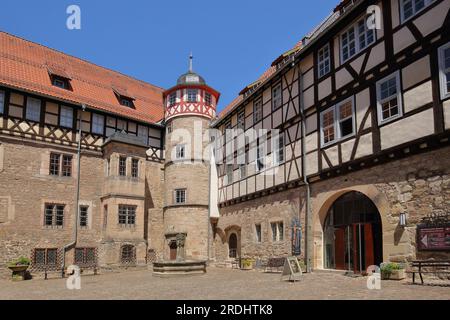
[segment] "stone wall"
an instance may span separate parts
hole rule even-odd
[[[430,252],[426,253],[416,250],[416,227],[422,218],[432,213],[438,213],[449,212],[450,206],[450,146],[441,149],[408,157],[370,168],[351,173],[335,178],[312,184],[312,207],[314,223],[314,264],[316,268],[321,268],[323,255],[322,240],[322,226],[332,203],[341,195],[350,191],[359,191],[369,197],[377,207],[382,219],[383,241],[383,261],[401,261],[412,260],[416,258],[450,258],[450,253]],[[403,228],[399,226],[399,215],[403,212],[407,213],[407,227]]]
[[[223,261],[227,260],[229,255],[228,246],[229,237],[231,233],[236,233],[238,238],[238,249],[240,244],[240,249],[237,254],[241,257],[259,259],[265,260],[271,257],[275,257],[288,256],[292,255],[291,238],[291,223],[294,217],[298,217],[300,211],[304,204],[304,188],[296,188],[222,208],[220,210],[220,217],[214,233],[214,242],[213,250],[217,261]],[[271,222],[283,222],[284,230],[284,237],[283,241],[274,241],[272,235]],[[261,224],[261,242],[257,242],[255,224]],[[302,226],[302,249],[304,246],[304,214],[302,213],[300,222]]]

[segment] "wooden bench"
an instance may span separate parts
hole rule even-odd
[[[418,273],[420,277],[422,285],[423,283],[424,285],[423,274],[450,274],[450,260],[415,260],[417,261],[412,261],[410,265],[412,269],[406,272],[412,274],[413,283],[415,283],[415,274]]]
[[[269,268],[270,270],[270,272],[274,272],[273,269],[275,269],[277,273],[278,272],[283,271],[279,269],[282,268],[283,269],[286,258],[284,257],[276,257],[272,258],[269,258],[265,267],[265,271],[263,272],[268,272]]]

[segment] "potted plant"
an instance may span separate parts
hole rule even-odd
[[[241,262],[241,269],[244,270],[252,270],[254,266],[255,260],[248,258],[243,258]]]
[[[381,279],[384,280],[402,280],[406,278],[406,274],[404,266],[398,263],[387,263],[381,265]]]
[[[20,257],[19,259],[12,261],[8,264],[8,268],[12,271],[12,279],[15,280],[25,280],[26,274],[26,272],[29,267],[31,263],[30,259],[29,259],[25,257]]]

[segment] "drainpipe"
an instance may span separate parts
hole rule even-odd
[[[209,160],[208,179],[208,203],[209,203],[208,207],[207,228],[208,232],[207,237],[207,252],[208,264],[211,258],[210,255],[210,250],[211,224],[211,181],[212,168],[211,170],[212,162],[212,154],[210,154]],[[211,153],[212,151],[211,148],[209,148]]]
[[[302,137],[302,146],[301,150],[302,156],[302,171],[303,181],[306,188],[306,212],[305,216],[306,224],[306,236],[305,240],[306,252],[305,256],[307,272],[312,272],[312,256],[313,248],[312,225],[311,202],[311,193],[310,184],[307,177],[306,166],[306,150],[305,152],[306,144],[306,121],[304,109],[303,81],[303,79],[301,68],[299,66],[298,70],[299,74],[300,98],[301,127]]]
[[[76,194],[75,209],[76,207],[75,214],[75,221],[73,231],[73,241],[63,247],[62,260],[62,266],[61,270],[62,274],[62,278],[64,278],[65,260],[65,255],[67,250],[75,246],[77,242],[78,227],[79,219],[79,209],[80,187],[80,175],[81,167],[80,169],[81,147],[82,125],[82,113],[86,110],[86,106],[82,104],[82,108],[79,119],[79,136],[77,150],[77,185]]]

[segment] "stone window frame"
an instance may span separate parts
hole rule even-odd
[[[179,205],[186,204],[187,202],[187,188],[178,188],[174,190],[174,198],[173,200],[174,204]],[[180,193],[180,195],[178,195],[178,192],[184,192],[184,201],[181,201],[183,197]],[[180,199],[180,201],[177,200]]]
[[[177,160],[181,160],[186,159],[186,144],[177,144],[175,148],[175,159]]]
[[[80,213],[78,219],[78,226],[79,226],[81,230],[88,230],[92,229],[92,221],[93,213],[92,215],[93,202],[91,201],[86,201],[80,200],[79,203]],[[81,209],[82,207],[87,208],[87,214],[86,221],[87,225],[85,226],[81,226]]]
[[[285,229],[285,225],[286,225],[283,219],[274,219],[269,221],[270,232],[271,236],[270,238],[272,243],[281,243],[285,241],[285,235],[286,237]],[[273,228],[273,225],[276,225],[276,233],[274,238]],[[282,237],[280,237],[280,231],[281,229],[282,231]],[[282,226],[282,228],[280,229],[280,223]]]
[[[131,177],[134,179],[138,179],[139,177],[140,169],[139,171],[140,164],[140,160],[137,158],[132,158],[131,161]]]
[[[72,178],[73,174],[73,162],[74,156],[71,154],[56,152],[51,151],[49,157],[49,164],[48,175],[52,177]],[[57,158],[57,162],[54,162],[55,158]]]
[[[119,156],[118,171],[118,175],[121,177],[126,177],[127,175],[127,157],[122,155]]]
[[[63,229],[65,228],[67,213],[68,212],[67,205],[66,203],[59,201],[44,201],[41,219],[43,227],[43,228],[48,230],[55,229]],[[53,205],[52,212],[51,221],[51,225],[47,224],[48,208]],[[57,225],[58,217],[58,207],[63,207],[62,214],[61,225]]]
[[[119,227],[126,228],[134,228],[136,227],[137,217],[137,210],[138,206],[136,205],[124,204],[119,204],[117,207],[118,220],[117,220]]]
[[[263,242],[262,227],[262,223],[258,222],[259,223],[255,223],[254,225],[255,239],[254,237],[255,243],[260,244]],[[258,236],[258,225],[259,227],[259,239]]]

